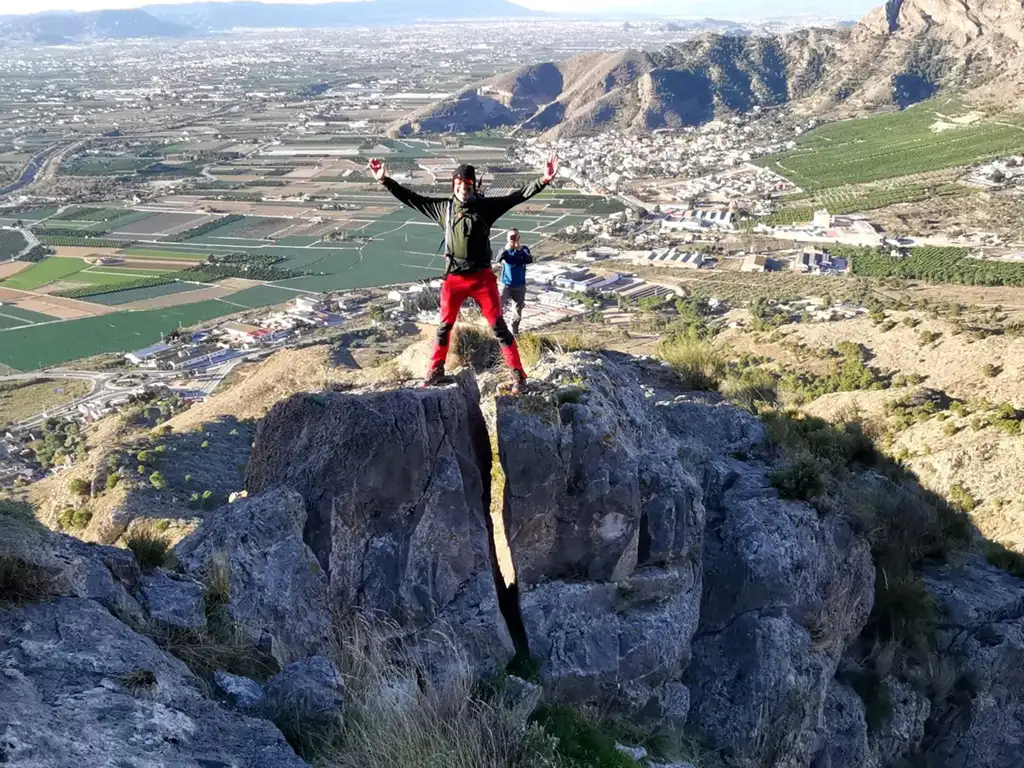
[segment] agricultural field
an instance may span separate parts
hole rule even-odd
[[[797,149],[758,159],[757,164],[770,168],[807,190],[816,190],[849,184],[869,182],[973,164],[987,158],[1024,151],[1024,126],[1007,121],[982,117],[973,122],[952,123],[950,115],[962,114],[963,107],[939,99],[919,104],[897,113],[830,123],[809,132],[797,140]]]
[[[118,255],[121,256],[137,258],[149,258],[169,260],[176,260],[205,261],[210,253],[209,251],[203,253],[183,250],[165,250],[153,247],[148,248],[136,247],[126,248],[119,251]]]
[[[59,297],[83,299],[98,294],[160,285],[173,282],[173,278],[163,276],[141,277],[132,278],[121,275],[99,275],[97,280],[82,280],[83,285],[58,291],[52,294]],[[89,273],[83,272],[79,275],[86,275]]]
[[[125,241],[100,238],[80,237],[60,235],[51,235],[39,234],[38,239],[41,244],[57,247],[81,247],[104,248],[120,248],[125,245]]]
[[[903,258],[895,258],[877,249],[847,249],[851,258],[851,270],[857,277],[890,278],[905,280],[920,280],[934,284],[951,283],[988,286],[1024,286],[1024,263],[971,258],[967,250],[958,248],[930,246],[910,249],[910,254]]]
[[[210,286],[177,281],[175,282],[166,282],[147,286],[130,288],[93,294],[85,298],[88,302],[109,306],[120,306],[136,302],[199,290],[205,290]]]
[[[45,258],[23,271],[1,282],[0,286],[23,290],[33,290],[59,279],[65,279],[83,270],[87,265],[82,259],[54,257]]]
[[[143,237],[152,237],[172,235],[215,219],[215,217],[205,213],[188,213],[162,212],[152,214],[143,219],[126,224],[119,224],[114,231],[117,235],[129,235]]]
[[[67,404],[90,393],[93,383],[80,379],[55,379],[48,380],[0,382],[0,427],[29,419],[47,410]]]
[[[17,230],[0,229],[0,260],[6,260],[18,254],[24,249],[27,244],[23,235]]]
[[[5,304],[0,307],[0,329],[22,327],[51,321],[55,318],[43,314],[22,309],[22,308]]]
[[[256,286],[234,293],[222,300],[230,303],[240,310],[244,308],[257,308],[285,303],[294,299],[308,292],[284,289],[270,285]]]
[[[55,216],[50,221],[63,223],[70,222],[103,222],[115,219],[125,215],[125,209],[117,208],[75,207],[71,207]]]
[[[181,327],[187,327],[222,316],[242,311],[240,307],[217,300],[203,302],[156,310],[119,312],[92,317],[0,331],[0,363],[18,370],[27,371],[104,353],[128,351],[141,348],[159,341],[162,335]]]
[[[840,215],[872,210],[900,203],[912,203],[935,198],[952,198],[972,194],[978,190],[956,184],[945,184],[934,186],[911,184],[870,188],[851,186],[840,187],[798,197],[797,204],[786,204],[768,216],[758,219],[758,223],[773,225],[787,225],[812,221],[815,210],[823,209],[834,215]]]

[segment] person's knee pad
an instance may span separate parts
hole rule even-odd
[[[442,347],[447,347],[449,344],[451,332],[453,328],[453,324],[448,324],[442,323],[437,330],[436,337],[438,345]]]
[[[503,317],[498,319],[492,327],[492,331],[502,346],[511,346],[514,342],[514,337],[512,333],[509,329]]]

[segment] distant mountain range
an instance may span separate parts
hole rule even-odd
[[[51,45],[106,39],[148,38],[185,36],[193,32],[189,27],[167,20],[161,20],[141,10],[109,10],[81,13],[65,12],[44,13],[21,16],[0,16],[0,43],[29,43]]]
[[[469,19],[543,17],[545,13],[529,10],[506,0],[475,0],[471,4],[427,3],[416,0],[365,0],[353,2],[334,2],[306,5],[252,2],[206,2],[152,5],[133,10],[112,10],[89,12],[58,12],[0,17],[0,43],[60,44],[104,39],[159,38],[227,31],[238,27],[261,28],[319,28],[414,23],[418,21],[439,21]]]
[[[512,18],[537,17],[545,15],[505,0],[475,0],[469,3],[434,3],[417,0],[373,0],[361,2],[340,2],[296,5],[254,2],[205,2],[143,6],[143,10],[159,19],[184,25],[200,31],[223,31],[238,27],[272,28],[279,27],[313,28],[412,23],[421,20],[442,20],[484,18]]]
[[[945,90],[1009,108],[1019,103],[1024,91],[1024,7],[1021,0],[890,0],[850,28],[804,29],[785,35],[743,36],[708,34],[658,52],[589,53],[569,60],[529,66],[470,85],[449,98],[428,106],[389,127],[393,136],[420,132],[473,131],[502,126],[518,126],[552,136],[594,133],[606,127],[641,130],[701,124],[719,115],[787,104],[809,114],[844,114],[887,105],[906,106]]]

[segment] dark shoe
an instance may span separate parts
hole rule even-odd
[[[511,393],[513,396],[520,395],[525,390],[527,378],[525,373],[522,369],[512,371],[512,384]]]
[[[441,382],[445,376],[445,370],[442,364],[431,369],[421,383],[420,387],[424,388],[434,386]]]

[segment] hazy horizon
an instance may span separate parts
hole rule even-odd
[[[832,16],[838,18],[858,18],[880,3],[873,0],[857,0],[844,6],[843,14],[836,14],[831,0],[783,0],[766,9],[764,4],[753,0],[727,0],[720,2],[697,0],[682,2],[671,0],[509,0],[525,8],[560,13],[577,13],[589,16],[604,14],[611,16],[641,16],[650,14],[682,18],[710,16],[714,18],[744,20],[808,14]],[[11,0],[0,0],[0,15],[28,15],[43,12],[112,10],[139,8],[150,5],[187,4],[197,0],[159,0],[155,2],[145,2],[141,0],[39,0],[29,5]],[[259,2],[313,5],[329,2],[357,2],[373,0],[254,0]],[[198,0],[202,2],[238,2],[251,0]]]

